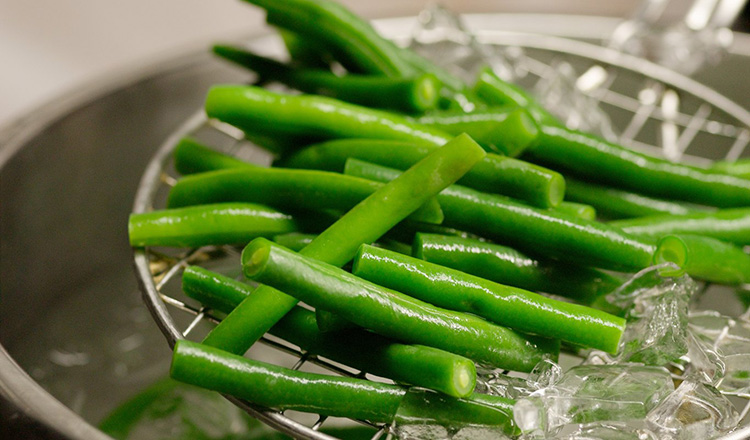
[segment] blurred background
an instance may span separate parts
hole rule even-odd
[[[263,25],[263,16],[258,9],[239,0],[132,0],[127,2],[111,0],[41,0],[30,2],[15,0],[0,0],[0,59],[3,67],[0,77],[0,125],[73,88],[83,88],[94,79],[116,72],[120,73],[149,62],[197,47],[213,40],[251,30]],[[639,3],[635,0],[613,0],[605,2],[592,0],[553,1],[541,0],[444,0],[443,4],[450,8],[467,12],[540,12],[625,17],[631,15]],[[359,0],[345,0],[355,11],[370,17],[389,17],[416,13],[427,4],[428,0],[380,0],[376,2]]]

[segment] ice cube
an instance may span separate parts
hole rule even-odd
[[[546,432],[554,432],[561,427],[573,423],[587,423],[599,421],[622,421],[643,419],[648,412],[673,391],[674,387],[670,373],[665,368],[639,365],[614,365],[584,365],[571,368],[554,386],[541,389],[525,398],[518,400],[514,408],[514,416],[517,424],[523,432],[540,430]]]
[[[691,296],[697,291],[697,284],[687,276],[678,278],[662,277],[658,274],[660,268],[656,266],[642,271],[609,296],[611,302],[627,310],[626,316],[627,324],[616,360],[620,362],[638,362],[650,365],[664,365],[677,360],[688,352],[687,335],[688,309]]]
[[[713,386],[693,380],[685,380],[670,396],[665,399],[647,415],[646,419],[650,429],[662,437],[684,440],[708,439],[727,432],[736,427],[739,421],[739,414],[732,403]]]
[[[546,437],[545,440],[657,440],[656,435],[648,430],[641,421],[633,423],[621,422],[598,422],[587,424],[578,424],[565,426],[556,434],[550,437]]]
[[[562,367],[550,359],[544,359],[539,362],[529,374],[526,379],[526,382],[529,388],[536,390],[553,386],[556,383],[560,380],[563,374]]]

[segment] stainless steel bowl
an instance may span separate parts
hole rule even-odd
[[[165,138],[200,106],[209,84],[244,80],[246,74],[213,60],[202,49],[156,66],[140,68],[90,86],[50,103],[0,131],[0,339],[0,438],[58,438],[89,439],[106,438],[91,426],[120,401],[152,378],[165,373],[169,350],[156,326],[149,322],[122,320],[122,314],[143,312],[132,270],[132,253],[127,244],[126,223],[140,176],[152,155]],[[590,40],[606,36],[616,22],[612,19],[527,15],[498,15],[480,18],[504,29],[556,34]],[[698,78],[740,103],[750,102],[750,85],[739,82],[750,67],[750,37],[739,35],[731,55],[715,69],[702,72]],[[99,361],[94,355],[112,347],[98,345],[106,333],[127,337],[135,325],[143,336],[138,343],[148,345],[158,367],[147,369],[125,363],[124,369]],[[86,384],[84,402],[74,390],[52,386],[59,372],[77,368],[105,373]],[[51,373],[43,370],[52,361],[58,368]],[[398,19],[383,25],[404,25]],[[75,356],[88,352],[88,360]]]

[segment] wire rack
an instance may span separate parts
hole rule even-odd
[[[489,29],[480,29],[476,31],[479,40],[499,48],[515,48],[514,63],[522,85],[533,91],[538,83],[558,74],[555,67],[561,62],[570,63],[578,73],[601,68],[607,79],[590,94],[590,98],[608,114],[623,144],[650,154],[663,155],[666,142],[686,161],[700,164],[711,160],[736,159],[742,156],[750,143],[750,113],[719,94],[687,78],[648,62],[593,45],[549,36],[502,32]],[[135,268],[145,301],[170,345],[180,338],[199,340],[220,320],[210,311],[181,294],[180,281],[182,271],[188,264],[196,264],[233,276],[239,276],[239,249],[228,246],[182,250],[150,248],[134,250]],[[145,212],[164,207],[167,192],[177,179],[169,154],[180,138],[189,134],[235,156],[261,164],[270,163],[270,156],[244,139],[243,134],[232,126],[206,120],[201,111],[188,121],[165,142],[146,169],[136,196],[134,212]],[[310,354],[269,335],[262,339],[263,347],[253,347],[248,355],[296,369],[324,369],[335,374],[381,380]],[[294,437],[315,440],[336,440],[318,429],[324,426],[339,424],[340,420],[323,417],[309,418],[296,413],[273,411],[228,396],[237,405],[276,429]],[[728,288],[706,285],[696,299],[697,307],[706,304],[726,315],[739,316],[745,310]],[[732,396],[741,415],[741,427],[723,438],[735,440],[750,437],[750,395]],[[387,425],[373,425],[363,421],[356,421],[373,427],[373,440],[392,436]],[[664,105],[665,96],[672,101],[668,107]],[[391,35],[397,40],[405,35]]]

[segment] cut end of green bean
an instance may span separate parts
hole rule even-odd
[[[417,84],[415,96],[416,102],[416,107],[424,110],[433,109],[436,107],[440,96],[440,83],[434,75],[427,74],[419,78]]]
[[[476,386],[476,370],[473,362],[467,362],[462,365],[458,365],[455,370],[455,374],[453,377],[453,390],[457,396],[461,397],[470,396]]]
[[[563,200],[564,199],[566,186],[564,177],[559,174],[552,174],[549,182],[548,201],[550,207],[558,207]]]
[[[678,236],[671,235],[663,237],[658,243],[654,256],[654,264],[665,266],[658,272],[663,276],[680,276],[684,274],[684,268],[688,259],[688,251],[686,243]]]
[[[246,276],[251,277],[262,271],[270,255],[270,242],[265,239],[256,239],[249,243],[243,250],[241,255],[241,259],[243,270]]]

